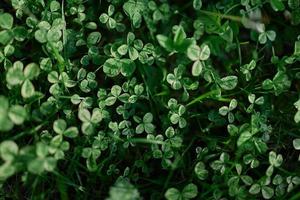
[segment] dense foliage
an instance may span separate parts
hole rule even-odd
[[[1,199],[94,199],[121,200],[157,199],[178,200],[203,199],[300,199],[300,169],[299,165],[300,135],[300,0],[190,0],[38,0],[0,0],[0,134],[0,195]]]

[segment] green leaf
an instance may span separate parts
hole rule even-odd
[[[179,26],[176,31],[174,36],[174,40],[172,41],[174,41],[174,45],[178,46],[181,45],[186,38],[186,34],[182,26]]]
[[[111,58],[110,58],[106,60],[103,66],[103,70],[106,75],[110,77],[114,77],[118,75],[120,73],[121,69],[121,65],[119,61],[119,60]]]
[[[153,117],[152,113],[146,113],[143,118],[143,122],[146,123],[151,123],[153,121]]]
[[[181,194],[179,190],[175,188],[169,188],[165,193],[165,198],[168,200],[181,200]]]
[[[232,90],[237,86],[238,80],[237,76],[228,76],[223,78],[222,78],[219,83],[220,87],[225,90]]]
[[[83,122],[89,122],[91,120],[91,116],[90,112],[86,109],[80,109],[78,113],[78,115],[79,119]]]
[[[294,47],[294,55],[300,56],[300,41],[296,41]]]
[[[27,116],[27,113],[25,108],[19,105],[14,105],[16,106],[12,106],[9,110],[9,111],[8,115],[11,120],[14,124],[21,125],[25,120]]]
[[[59,2],[57,1],[52,1],[50,4],[50,11],[53,12],[58,11],[60,8],[61,7]]]
[[[202,162],[198,162],[195,167],[194,170],[195,173],[200,180],[205,180],[207,178],[208,174],[208,170],[205,169],[205,164]]]
[[[121,61],[119,62],[121,66],[121,74],[126,77],[130,77],[135,71],[136,67],[135,63],[132,60],[128,59],[121,59],[123,60],[119,60]]]
[[[135,28],[139,28],[141,24],[142,19],[142,15],[141,15],[146,8],[146,6],[142,0],[130,0],[123,4],[123,9],[126,15],[130,17],[131,20],[133,25]]]
[[[0,15],[0,27],[4,29],[11,29],[13,25],[13,16],[11,14],[7,13],[3,13],[1,14]]]
[[[193,8],[196,10],[200,10],[202,6],[202,0],[193,0]]]
[[[201,73],[203,69],[203,65],[201,61],[199,60],[198,60],[194,62],[192,68],[192,75],[195,76],[199,76]]]
[[[251,194],[258,194],[260,192],[260,188],[261,189],[259,184],[254,184],[250,187],[249,192]]]
[[[208,45],[204,44],[200,46],[201,50],[199,58],[201,60],[207,60],[209,58],[210,54],[210,49]]]
[[[268,186],[262,186],[262,195],[264,198],[265,199],[271,199],[273,197],[274,193],[274,192],[273,188],[272,188]]]
[[[250,139],[252,138],[252,136],[251,132],[247,131],[246,131],[242,133],[241,134],[238,139],[237,144],[237,146],[240,146]]]
[[[133,47],[129,47],[129,49],[128,50],[130,59],[134,61],[135,60],[139,57],[139,54],[137,50]]]
[[[1,181],[4,181],[5,180],[14,174],[16,170],[16,168],[13,164],[9,162],[6,162],[0,166],[0,177]]]
[[[261,44],[265,44],[267,41],[267,34],[264,32],[260,34],[258,39]]]
[[[173,51],[173,41],[169,38],[163,35],[157,35],[156,37],[159,44],[168,51],[170,52]]]
[[[0,31],[0,43],[4,45],[8,44],[13,38],[13,33],[9,30],[2,30],[4,31]]]
[[[103,117],[101,110],[98,108],[94,108],[92,113],[91,120],[92,123],[96,124],[102,121]]]
[[[192,60],[192,61],[196,61],[200,59],[201,54],[201,50],[199,46],[195,44],[194,45],[190,45],[188,49],[187,50],[187,54],[188,58]]]
[[[33,160],[28,163],[27,167],[28,171],[34,174],[41,174],[44,170],[44,159],[42,158],[37,158]]]
[[[198,189],[196,185],[192,183],[191,183],[187,185],[186,185],[182,191],[182,195],[184,199],[191,199],[196,197],[198,193]]]
[[[9,103],[6,97],[2,96],[0,96],[0,131],[8,131],[12,129],[13,128],[13,124],[11,120],[8,117],[8,113]]]
[[[77,127],[71,127],[69,128],[63,132],[63,135],[70,138],[74,138],[78,136],[79,132]]]
[[[109,18],[109,17],[106,13],[102,13],[99,18],[99,21],[102,23],[107,23],[107,22]]]
[[[87,38],[87,44],[91,45],[95,45],[100,42],[101,38],[102,37],[100,32],[93,32],[89,34]]]
[[[272,30],[266,32],[267,36],[270,41],[274,41],[276,37],[276,32]]]
[[[19,149],[17,144],[13,141],[7,140],[8,141],[3,141],[0,145],[0,150],[1,158],[6,161],[12,161],[18,153]]]
[[[31,81],[27,79],[28,80],[25,80],[22,86],[21,90],[21,94],[23,98],[29,98],[31,97],[35,94],[35,90],[34,86]]]
[[[41,142],[38,142],[36,145],[36,153],[38,157],[43,158],[47,156],[48,154],[48,146],[45,144]]]
[[[47,36],[47,41],[52,42],[58,42],[60,39],[62,35],[62,32],[57,28],[50,28],[52,29],[48,30],[47,34],[46,38]]]
[[[27,65],[24,70],[24,74],[25,78],[32,80],[33,79],[39,75],[40,71],[40,70],[39,66],[35,63],[31,63]]]
[[[36,31],[34,37],[35,35],[35,39],[39,42],[42,43],[46,43],[47,41],[47,31],[42,29],[40,29]],[[49,37],[51,36],[49,33]]]
[[[118,48],[118,53],[122,55],[126,55],[128,51],[128,45],[124,44],[122,45]]]
[[[59,119],[55,121],[53,125],[53,130],[58,134],[64,134],[62,133],[66,130],[67,126],[67,122],[66,124],[65,120],[61,119]]]
[[[300,139],[294,139],[293,141],[293,145],[296,150],[300,150]]]
[[[14,68],[11,68],[7,71],[6,78],[7,83],[13,86],[15,85],[19,85],[22,84],[25,78],[22,69],[13,67]]]
[[[272,6],[273,10],[277,12],[278,11],[283,11],[285,9],[284,2],[283,4],[282,0],[270,0],[271,8]]]

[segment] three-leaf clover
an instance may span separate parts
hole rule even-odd
[[[198,193],[198,189],[196,185],[192,183],[190,183],[184,187],[182,191],[177,190],[179,189],[174,188],[170,188],[166,191],[165,196],[166,199],[169,200],[187,200],[192,199],[196,197]]]
[[[38,65],[34,63],[29,63],[31,64],[26,65],[25,70],[23,63],[19,61],[16,61],[13,66],[13,67],[9,69],[6,75],[6,79],[7,83],[11,86],[22,85],[21,88],[21,94],[24,99],[29,98],[36,94],[34,84],[30,81],[32,80],[39,76],[40,70],[40,69]]]
[[[14,124],[19,125],[23,124],[23,123],[27,117],[27,112],[25,108],[19,105],[16,105],[10,106],[7,98],[3,96],[0,96],[0,131],[8,131],[12,129],[14,125]]]
[[[249,113],[251,113],[253,111],[254,107],[254,105],[260,105],[264,104],[264,97],[262,96],[258,98],[257,99],[255,94],[249,94],[248,97],[249,102],[251,103],[250,106],[245,110]]]
[[[57,134],[65,136],[70,138],[74,138],[77,137],[79,132],[77,127],[71,127],[67,128],[67,124],[65,120],[61,119],[59,119],[55,121],[53,125],[53,129]]]
[[[115,11],[115,7],[113,5],[109,5],[107,15],[106,13],[102,13],[99,18],[100,22],[106,24],[106,25],[109,29],[113,29],[116,28],[116,23],[117,25],[115,18],[114,20],[113,15]]]
[[[123,9],[126,15],[129,16],[130,19],[134,28],[139,28],[141,25],[143,13],[147,8],[145,1],[141,0],[130,0],[123,4]]]
[[[118,49],[118,53],[120,53],[122,55],[126,55],[128,52],[130,60],[137,60],[135,59],[139,58],[139,51],[142,50],[143,46],[143,42],[141,40],[137,39],[135,39],[135,37],[134,33],[130,32],[129,32],[127,36],[127,44],[125,44],[121,45]]]
[[[182,116],[184,115],[186,111],[186,107],[177,103],[177,100],[176,100],[172,98],[168,101],[168,106],[170,109],[170,113],[169,111],[170,116],[170,120],[172,124],[178,124],[180,128],[182,128],[186,127],[187,123],[186,119]]]
[[[57,161],[55,158],[48,155],[49,153],[49,149],[47,145],[41,142],[40,142],[36,144],[36,152],[35,152],[37,157],[28,162],[27,168],[29,172],[36,174],[40,174],[45,171],[49,171],[50,172],[54,170],[56,166],[57,162]]]
[[[291,85],[291,81],[290,81],[288,76],[285,72],[281,71],[278,71],[274,77],[273,80],[267,79],[262,83],[262,88],[266,90],[270,90],[273,89],[275,93],[275,95],[278,95],[287,90]]]
[[[232,99],[230,102],[229,106],[222,106],[219,110],[219,114],[223,116],[226,116],[227,114],[228,118],[229,123],[233,123],[235,119],[234,114],[232,112],[237,106],[238,104],[236,99]]]
[[[136,128],[136,133],[139,134],[143,133],[144,131],[149,134],[153,133],[153,132],[155,128],[156,127],[152,124],[153,118],[153,117],[152,113],[146,113],[143,118],[142,120],[136,117],[135,119],[138,124],[139,122],[139,124]]]
[[[195,173],[200,180],[205,180],[207,178],[208,174],[208,170],[206,169],[205,168],[205,164],[202,162],[198,162],[195,167],[194,170]]]
[[[194,61],[193,65],[192,66],[192,75],[194,76],[198,76],[201,74],[203,67],[204,64],[203,61],[208,59],[210,55],[210,49],[208,45],[204,44],[203,44],[199,47],[198,45],[194,44],[195,45],[191,45],[187,50],[187,56],[188,56],[190,60]]]
[[[267,40],[274,41],[276,36],[276,32],[272,30],[268,30],[270,31],[267,31],[260,33],[258,39],[261,44],[265,44],[267,41]]]
[[[248,64],[243,65],[240,67],[240,71],[245,75],[246,79],[246,81],[249,81],[251,78],[251,72],[254,68],[255,70],[256,65],[256,61],[254,60],[253,60]]]
[[[126,58],[121,59],[117,58],[110,58],[106,60],[103,66],[103,70],[106,75],[110,77],[114,77],[119,75],[120,73],[124,76],[127,77],[131,76],[134,72],[136,68],[136,66],[134,62],[130,59],[124,59]]]
[[[78,113],[78,118],[83,122],[81,126],[81,130],[84,134],[89,135],[90,135],[94,133],[94,129],[97,124],[102,121],[103,117],[103,115],[100,109],[98,108],[94,108],[91,115],[90,110],[84,109],[80,109]]]
[[[270,178],[268,177],[263,177],[262,180],[259,181],[259,183],[256,183],[251,186],[249,190],[249,193],[254,195],[260,193],[260,191],[264,199],[270,199],[272,198],[274,194],[274,190],[273,188],[269,186],[270,182]]]

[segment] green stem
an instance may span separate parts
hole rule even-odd
[[[10,140],[16,140],[26,135],[32,134],[40,130],[44,125],[48,123],[47,121],[43,123],[38,126],[37,126],[34,128],[28,131],[25,131],[18,134],[10,138]]]
[[[198,11],[200,12],[207,15],[218,17],[225,19],[229,19],[229,20],[238,22],[242,23],[242,17],[238,16],[224,14],[208,11],[202,10]]]
[[[140,143],[151,144],[155,144],[164,145],[165,143],[166,142],[155,140],[153,140],[141,138],[132,138],[128,140],[129,142],[134,143]]]
[[[56,49],[50,41],[49,43],[48,43],[51,48],[52,52],[53,50],[54,55],[53,55],[58,62],[59,64],[59,70],[61,74],[64,70],[65,68],[65,61],[63,57],[62,57],[57,49],[57,47]]]
[[[208,98],[213,95],[218,94],[218,90],[214,90],[210,91],[206,93],[201,95],[195,99],[189,102],[186,106],[189,106],[195,104],[195,103],[203,100],[204,99]]]

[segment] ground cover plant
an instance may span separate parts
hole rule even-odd
[[[300,199],[300,124],[300,0],[172,0],[1,0],[0,6],[0,199],[82,199],[132,200],[151,199],[183,200],[198,199]]]

